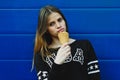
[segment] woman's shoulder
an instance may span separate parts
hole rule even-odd
[[[83,39],[85,40],[81,39],[72,39],[70,44],[86,44],[90,43],[90,41],[86,39],[87,40]]]
[[[87,47],[91,46],[91,42],[88,40],[82,40],[84,39],[80,40],[76,39],[78,40],[76,40],[72,43],[69,45],[73,48],[89,48]]]

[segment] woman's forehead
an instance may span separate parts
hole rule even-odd
[[[55,12],[53,12],[48,16],[48,20],[51,20],[57,18],[62,17],[59,13]]]

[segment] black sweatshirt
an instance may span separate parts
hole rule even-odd
[[[88,40],[76,40],[76,41],[70,44],[71,50],[71,55],[68,56],[64,63],[65,64],[59,65],[54,63],[54,60],[56,55],[59,48],[53,49],[49,49],[51,53],[51,56],[49,57],[45,57],[45,61],[43,61],[40,53],[36,53],[34,57],[34,61],[37,72],[38,80],[100,80],[100,72],[99,68],[98,61],[93,48],[91,44]]]

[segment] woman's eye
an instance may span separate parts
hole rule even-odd
[[[60,18],[59,17],[58,22],[62,22],[62,18]]]
[[[56,23],[52,22],[51,21],[50,26],[54,26],[54,24]]]

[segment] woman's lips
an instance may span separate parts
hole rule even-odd
[[[59,32],[63,32],[64,30],[64,28],[62,28],[57,31]]]

